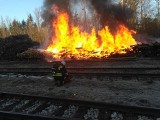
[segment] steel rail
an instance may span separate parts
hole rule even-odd
[[[158,67],[151,67],[147,68],[143,67],[144,68],[138,68],[126,67],[122,68],[118,67],[114,68],[108,67],[103,68],[97,67],[88,67],[90,68],[84,67],[68,67],[67,69],[69,73],[69,74],[74,75],[95,75],[100,76],[98,75],[113,76],[152,76],[160,76],[160,68]],[[1,74],[10,73],[25,74],[44,75],[51,74],[51,68],[0,68],[0,72]]]
[[[86,75],[99,76],[106,76],[121,77],[130,77],[128,76],[137,77],[141,77],[139,76],[144,77],[160,77],[160,73],[156,74],[157,73],[107,73],[99,72],[101,73],[91,72],[72,72],[68,74],[75,75],[83,75],[81,76],[85,75],[86,77]]]
[[[148,117],[156,118],[160,118],[160,110],[159,108],[155,108],[138,106],[132,106],[124,105],[112,104],[101,102],[85,101],[69,99],[55,98],[39,96],[35,96],[18,94],[4,93],[0,93],[0,97],[1,99],[8,98],[7,100],[15,98],[20,99],[29,99],[41,101],[51,102],[54,104],[61,103],[61,105],[69,106],[70,105],[74,105],[83,108],[83,111],[87,111],[90,108],[94,108],[99,109],[100,113],[99,114],[99,120],[105,120],[105,119],[109,120],[111,119],[111,115],[113,112],[117,112],[122,114],[123,118],[125,118],[128,116],[132,116],[137,117],[140,115]],[[61,116],[54,114],[54,116],[48,116],[33,114],[37,112],[35,112],[27,113],[27,114],[20,111],[16,112],[8,111],[2,109],[1,111],[0,109],[0,117],[11,117],[27,119],[36,119],[44,120],[42,119],[49,120],[81,120],[83,119],[80,113],[80,116],[76,116],[75,114],[78,114],[79,110],[70,118],[65,118]],[[62,106],[63,111],[61,110],[56,110],[58,111],[57,113],[61,111],[63,113],[65,109],[64,110]],[[41,108],[41,110],[45,109],[45,107],[43,108]],[[38,111],[38,109],[35,110]],[[135,120],[134,117],[133,120]],[[31,106],[26,106],[29,107]],[[75,115],[76,117],[73,116]],[[0,104],[1,106],[1,102]],[[14,107],[13,105],[12,107]],[[131,118],[130,120],[132,120]]]
[[[105,69],[114,70],[116,69],[121,70],[126,70],[130,69],[133,70],[131,69],[136,70],[147,70],[145,69],[150,70],[160,70],[160,66],[156,67],[66,67],[66,69],[94,69],[92,70],[101,69]],[[26,69],[31,70],[51,70],[51,67],[17,67],[19,68],[11,67],[0,67],[0,71],[7,70],[19,70],[17,69],[24,70],[28,70]]]
[[[73,60],[75,59],[67,60],[66,59],[67,63],[70,62],[104,62],[117,61],[136,61],[137,59],[137,57],[119,57],[117,58],[101,58],[97,59],[99,58],[84,59],[80,60],[79,58],[79,60],[77,59]]]
[[[93,62],[91,61],[96,62],[101,62],[116,61],[132,61],[133,60],[134,61],[140,59],[142,59],[142,58],[137,57],[133,56],[135,57],[119,57],[115,58],[117,57],[113,58],[114,57],[110,58],[97,58],[83,59],[68,59],[64,60],[68,62],[66,63],[71,62]],[[26,60],[23,61],[19,60],[21,61],[16,60],[18,61],[13,61],[1,60],[1,63],[0,64],[4,64],[13,63],[11,64],[20,63],[31,63],[32,62],[37,63],[37,60],[28,60],[30,61]],[[144,58],[143,57],[143,60],[147,60],[158,59],[156,58]],[[39,60],[38,62],[48,63],[46,62],[48,61],[43,61]]]

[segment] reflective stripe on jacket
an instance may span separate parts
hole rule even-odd
[[[54,73],[53,76],[62,76],[62,73]]]

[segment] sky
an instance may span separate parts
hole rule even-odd
[[[9,17],[11,20],[16,19],[19,21],[22,21],[23,19],[26,20],[28,15],[29,14],[31,13],[34,18],[34,12],[36,8],[39,8],[43,6],[43,0],[0,0],[0,17],[2,16],[4,20],[7,17]],[[114,0],[116,1],[118,0]],[[151,0],[153,1],[155,0]],[[153,8],[155,8],[154,6]]]
[[[2,16],[4,20],[7,17],[9,17],[11,20],[16,19],[19,21],[22,21],[23,19],[26,20],[29,13],[30,15],[30,12],[32,16],[34,16],[34,12],[36,8],[38,8],[42,7],[43,4],[43,0],[0,0],[0,17]]]

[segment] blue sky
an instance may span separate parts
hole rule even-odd
[[[5,19],[7,17],[8,17],[12,20],[16,18],[18,21],[22,21],[23,19],[25,20],[27,19],[27,15],[31,13],[32,15],[33,16],[34,16],[34,12],[36,8],[38,8],[42,7],[43,3],[43,0],[0,0],[0,18],[1,16]]]

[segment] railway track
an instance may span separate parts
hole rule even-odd
[[[67,67],[69,74],[74,75],[87,75],[104,76],[136,76],[153,77],[160,77],[160,67],[150,67],[144,68],[146,67],[141,68],[129,67],[97,67]],[[51,68],[48,67],[44,68],[40,67],[42,68],[0,68],[0,74],[13,73],[19,74],[36,75],[47,75],[52,73]]]
[[[103,103],[97,102],[84,101],[68,99],[51,98],[47,97],[37,96],[33,96],[17,94],[4,93],[0,93],[0,119],[7,120],[38,120],[159,120],[160,118],[160,109],[156,108],[148,108],[144,107],[128,106],[120,105]]]

